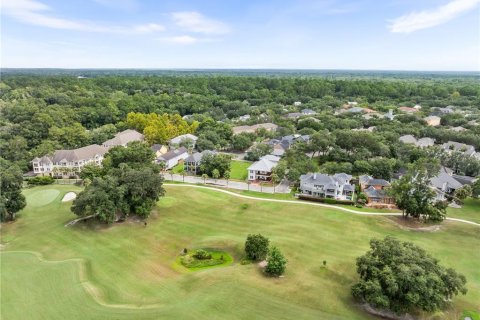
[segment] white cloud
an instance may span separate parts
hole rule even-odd
[[[175,24],[180,27],[188,31],[192,32],[210,34],[224,34],[230,31],[228,26],[222,22],[207,17],[198,12],[172,12],[171,16]]]
[[[432,10],[428,10],[417,12],[413,12],[403,16],[394,19],[389,27],[390,31],[396,33],[410,33],[422,29],[433,27],[447,22],[457,17],[463,13],[475,9],[480,4],[480,0],[453,0],[444,5]]]
[[[135,26],[134,30],[140,33],[146,33],[164,31],[165,29],[165,27],[161,25],[153,23],[148,23],[150,24],[139,25]]]
[[[111,8],[118,9],[125,11],[132,11],[138,9],[139,5],[137,1],[135,0],[93,0],[97,3],[103,6]]]
[[[197,43],[199,40],[200,39],[187,35],[181,35],[183,36],[178,36],[166,37],[160,38],[161,41],[170,43],[186,45],[191,44]]]
[[[160,25],[152,23],[130,27],[123,26],[101,25],[87,21],[78,21],[55,17],[50,14],[52,10],[50,7],[36,0],[3,0],[1,3],[1,8],[3,13],[14,18],[19,21],[28,24],[57,29],[91,32],[129,34],[140,33],[145,33],[162,31],[166,28]]]

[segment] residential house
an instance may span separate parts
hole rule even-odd
[[[361,113],[365,112],[365,109],[361,107],[355,107],[351,108],[347,110],[346,111],[346,112],[353,113]]]
[[[387,113],[384,114],[384,118],[385,118],[391,121],[394,120],[394,116],[395,117],[393,113],[393,109],[389,109]]]
[[[257,124],[249,126],[248,125],[242,126],[237,126],[232,128],[233,134],[236,135],[242,133],[254,133],[258,130],[260,129],[264,129],[269,132],[274,131],[279,127],[275,124],[271,123],[263,123],[261,124]]]
[[[204,156],[208,154],[216,154],[216,151],[205,150],[201,152],[196,152],[187,157],[184,161],[184,171],[196,174],[199,172],[199,168],[203,157]]]
[[[453,106],[448,106],[444,108],[436,108],[434,111],[438,114],[442,115],[454,113]]]
[[[361,175],[359,179],[360,190],[367,196],[367,204],[372,205],[394,205],[394,198],[388,195],[387,189],[391,186],[387,180],[381,179],[376,179],[370,176],[366,175]]]
[[[421,148],[433,146],[435,140],[431,138],[426,137],[418,139],[418,141],[414,136],[410,135],[404,135],[399,138],[399,142],[400,141],[407,144],[413,144]]]
[[[402,106],[398,108],[398,110],[403,112],[406,113],[410,114],[415,113],[419,111],[417,108],[408,107],[404,106]]]
[[[296,101],[292,104],[295,106],[297,106],[297,107],[302,105],[302,102],[298,101]]]
[[[301,194],[309,195],[320,198],[331,198],[339,200],[352,200],[356,189],[350,183],[352,176],[344,173],[339,173],[332,176],[319,173],[308,173],[300,177],[300,185],[299,189]]]
[[[135,130],[128,129],[123,131],[116,134],[113,138],[106,141],[102,144],[103,146],[108,148],[116,146],[121,146],[125,147],[128,143],[135,141],[144,141],[144,135]]]
[[[183,147],[174,150],[172,150],[156,158],[156,163],[164,163],[165,165],[165,169],[168,170],[176,166],[179,162],[184,160],[188,158],[189,156],[187,148]]]
[[[317,114],[317,112],[311,109],[304,109],[300,112],[304,115],[313,115]]]
[[[248,181],[271,181],[273,167],[274,168],[277,166],[280,159],[281,158],[273,155],[267,155],[254,162],[248,169]]]
[[[292,112],[294,113],[289,113],[284,116],[284,118],[289,119],[297,119],[303,116],[304,116],[304,114],[297,112]]]
[[[419,110],[422,108],[421,105],[417,104],[412,108]]]
[[[173,148],[178,148],[182,143],[186,143],[187,141],[191,141],[192,145],[192,146],[190,147],[195,148],[196,141],[198,140],[198,137],[192,134],[184,134],[171,139],[169,142],[170,147]]]
[[[445,167],[441,167],[437,175],[431,179],[431,185],[436,192],[436,196],[435,200],[442,201],[446,200],[446,196],[451,195],[457,189],[463,187],[462,183],[457,180],[453,177],[453,171],[450,169]]]
[[[293,134],[294,135],[290,135],[284,136],[279,139],[272,139],[267,142],[267,144],[272,145],[273,149],[272,154],[276,156],[281,156],[289,149],[291,145],[297,142],[308,142],[311,136],[307,135]]]
[[[160,144],[155,144],[151,146],[151,148],[155,153],[156,158],[168,152],[168,146]]]
[[[474,146],[456,142],[452,141],[448,141],[442,145],[442,149],[449,153],[454,152],[459,152],[465,154],[463,155],[471,156],[475,156],[476,152]]]
[[[241,122],[250,120],[251,116],[248,114],[241,116],[238,118],[239,119],[237,120]]]
[[[458,127],[453,127],[449,129],[456,132],[461,132],[467,130],[467,129],[461,126],[456,126]]]
[[[432,115],[427,117],[426,116],[423,120],[427,123],[428,126],[439,126],[441,121],[441,118],[437,116]]]
[[[54,152],[53,156],[49,156],[47,155],[40,158],[36,158],[32,160],[33,172],[38,175],[59,175],[74,174],[80,172],[85,165],[90,164],[101,165],[105,155],[108,151],[108,148],[100,145],[91,145],[72,150],[58,150]]]
[[[427,137],[422,138],[418,139],[416,145],[421,148],[433,146],[435,141],[434,139]]]

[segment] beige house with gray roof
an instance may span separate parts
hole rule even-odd
[[[108,140],[103,143],[103,146],[108,148],[116,146],[124,146],[124,147],[129,143],[135,141],[144,141],[144,135],[135,130],[128,129],[123,131],[116,134],[114,138]]]
[[[50,175],[65,174],[61,171],[68,171],[72,174],[80,171],[85,165],[90,164],[101,165],[104,158],[104,154],[108,152],[108,148],[98,145],[90,145],[88,146],[71,150],[56,150],[52,156],[47,155],[40,158],[36,158],[32,160],[33,172],[38,175]]]

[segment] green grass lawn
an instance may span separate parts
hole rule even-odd
[[[248,175],[247,169],[252,163],[253,162],[244,161],[232,160],[231,163],[231,169],[230,178],[236,180],[246,180]]]
[[[447,210],[447,216],[450,217],[465,219],[480,223],[480,199],[467,198],[462,208],[457,209],[449,207]]]
[[[182,174],[180,173],[184,172],[184,166],[183,162],[181,162],[179,163],[171,169],[172,172],[176,174]]]
[[[107,226],[82,223],[65,229],[64,224],[75,217],[69,210],[71,203],[61,203],[62,196],[69,191],[79,192],[80,187],[56,185],[24,190],[28,204],[16,222],[2,225],[1,282],[1,319],[10,319],[236,319],[371,319],[352,301],[349,287],[356,281],[355,258],[367,251],[370,238],[391,235],[414,242],[429,251],[445,265],[456,269],[467,277],[469,294],[455,298],[451,310],[436,315],[436,319],[458,319],[465,310],[480,310],[480,238],[479,227],[446,221],[441,230],[434,232],[411,231],[400,227],[388,218],[352,215],[338,210],[292,204],[274,203],[237,198],[217,191],[173,186],[166,187],[167,195],[161,199],[147,226],[133,221]],[[289,261],[285,277],[277,279],[265,277],[256,264],[242,265],[244,239],[250,233],[262,233],[281,249]],[[216,248],[230,253],[235,261],[230,265],[191,272],[177,267],[176,260],[184,247],[191,248]],[[327,261],[327,270],[321,268],[323,259]],[[51,189],[59,191],[54,200]],[[45,196],[49,201],[43,201],[42,191],[46,191]]]

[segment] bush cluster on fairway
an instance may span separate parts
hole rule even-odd
[[[352,287],[352,293],[355,298],[364,301],[377,308],[388,309],[398,313],[404,313],[419,310],[432,312],[444,307],[447,302],[460,293],[466,294],[467,290],[465,287],[466,281],[465,277],[450,268],[444,268],[438,264],[438,260],[432,257],[421,248],[410,242],[401,242],[388,235],[384,240],[372,239],[370,243],[371,250],[357,259],[357,270],[361,281]]]
[[[211,259],[212,257],[212,255],[208,252],[207,251],[202,249],[198,249],[193,255],[196,259],[202,260]]]
[[[286,268],[287,259],[285,258],[278,248],[274,247],[272,247],[269,252],[267,259],[267,265],[265,269],[265,271],[268,275],[273,276],[279,276],[283,274],[285,272]]]
[[[186,254],[180,258],[181,264],[188,268],[202,268],[220,265],[225,264],[233,260],[229,254],[225,252],[221,251],[210,251],[202,249],[198,249],[189,254]]]
[[[248,259],[256,261],[264,260],[268,253],[269,243],[269,239],[265,237],[260,234],[248,234],[245,244],[245,251]]]

